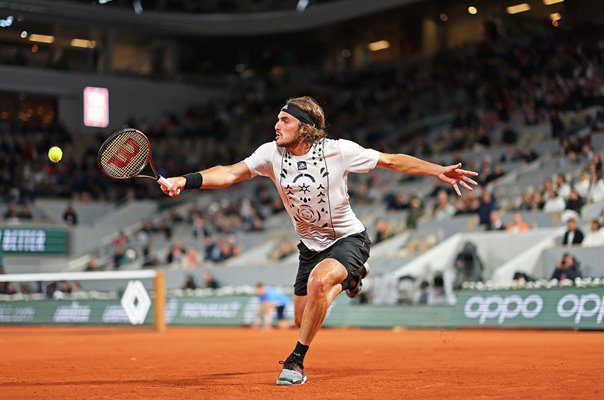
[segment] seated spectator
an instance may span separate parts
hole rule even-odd
[[[64,222],[70,226],[74,226],[78,224],[78,216],[72,204],[70,203],[69,203],[62,216]]]
[[[279,241],[277,248],[274,249],[270,256],[271,260],[278,261],[282,260],[288,257],[296,251],[296,247],[286,236]]]
[[[529,276],[529,275],[525,273],[520,271],[516,271],[513,276],[513,281],[517,283],[524,283],[534,281],[534,279]]]
[[[552,188],[546,192],[547,197],[543,209],[544,212],[558,212],[562,211],[566,208],[566,204],[563,198]]]
[[[523,192],[522,197],[519,204],[515,207],[515,210],[522,211],[531,211],[533,208],[533,196],[530,190],[529,191],[528,189]]]
[[[582,244],[583,247],[587,247],[604,246],[604,229],[602,229],[601,225],[598,219],[592,219],[590,231],[586,234]]]
[[[394,234],[392,224],[387,221],[383,220],[378,220],[375,224],[376,233],[375,236],[375,244],[379,243],[395,235]]]
[[[424,215],[423,205],[420,199],[416,195],[412,195],[409,202],[409,211],[407,216],[406,225],[406,229],[416,229],[418,224],[419,219]]]
[[[214,277],[212,273],[208,271],[205,271],[203,275],[204,285],[205,288],[215,289],[219,289],[220,288],[220,284],[219,283]]]
[[[496,203],[494,199],[489,192],[489,191],[483,188],[481,195],[480,205],[478,209],[477,213],[479,217],[479,224],[487,227],[490,222],[490,216],[491,212],[497,208]]]
[[[167,264],[180,264],[184,258],[186,254],[186,250],[184,247],[182,242],[177,240],[172,246],[167,256],[166,261]]]
[[[529,163],[537,159],[540,156],[528,145],[523,148],[520,158],[523,160],[527,163]]]
[[[595,172],[590,174],[590,185],[588,193],[588,200],[591,202],[596,203],[604,200],[604,182],[602,178]]]
[[[210,236],[210,229],[206,225],[205,220],[199,215],[193,213],[192,219],[193,223],[192,234],[193,238],[201,240]]]
[[[556,267],[550,279],[556,279],[559,281],[569,280],[573,280],[573,281],[577,278],[582,278],[583,276],[580,266],[580,264],[573,256],[568,253],[564,253],[561,259],[556,263]]]
[[[437,193],[437,201],[433,213],[434,219],[439,220],[447,219],[452,217],[455,213],[455,208],[450,202],[446,191],[442,190]]]
[[[490,231],[505,230],[506,228],[504,224],[503,223],[500,212],[496,210],[493,210],[490,215],[490,219],[488,224],[486,228],[486,230]]]
[[[505,175],[505,173],[503,170],[502,166],[499,164],[495,164],[493,171],[487,176],[485,180],[485,184],[487,184]]]
[[[520,233],[528,231],[530,229],[530,225],[523,221],[522,215],[518,212],[513,213],[513,219],[511,223],[507,225],[506,230],[507,232],[516,233]]]
[[[451,288],[451,283],[446,281],[445,276],[439,273],[434,276],[432,284],[427,290],[428,291],[427,298],[427,305],[451,305],[455,304],[456,299],[454,294]]]
[[[182,258],[180,263],[182,267],[187,268],[194,268],[199,266],[201,261],[198,250],[194,247],[189,247],[186,251],[184,257]]]
[[[3,216],[6,224],[9,225],[18,225],[22,222],[21,221],[18,215],[17,208],[16,204],[12,203],[10,203],[7,207],[7,209],[4,214]]]
[[[197,289],[197,284],[196,284],[194,276],[191,274],[187,274],[183,283],[181,286],[182,291],[183,290],[193,290]]]
[[[569,195],[570,195],[571,189],[570,185],[567,183],[565,175],[560,173],[556,175],[555,188],[559,195],[565,199],[565,200],[568,199]]]
[[[571,210],[575,211],[579,215],[581,215],[581,210],[584,204],[584,200],[578,194],[575,190],[571,190],[571,191],[567,200],[566,201],[566,205],[565,209],[567,210]]]
[[[583,198],[589,198],[590,180],[588,175],[586,171],[582,171],[573,186],[574,190]]]
[[[573,217],[568,218],[566,223],[567,229],[563,237],[562,244],[565,246],[579,245],[583,242],[584,236],[583,232],[577,227],[577,220]]]

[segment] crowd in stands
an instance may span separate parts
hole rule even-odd
[[[354,139],[366,146],[382,150],[397,151],[429,158],[439,153],[481,147],[486,149],[499,142],[515,146],[519,136],[512,127],[519,123],[527,125],[548,122],[552,125],[552,134],[560,139],[565,151],[573,145],[572,136],[579,127],[560,118],[560,113],[604,104],[601,89],[603,54],[597,41],[602,27],[586,26],[581,28],[540,37],[499,40],[441,52],[431,58],[371,65],[358,70],[318,73],[301,69],[281,74],[240,80],[231,90],[229,97],[191,107],[182,115],[166,114],[154,121],[136,120],[125,121],[125,125],[141,129],[151,137],[158,168],[163,175],[176,175],[214,165],[238,161],[247,156],[260,144],[271,139],[276,112],[287,98],[300,93],[314,95],[324,105],[328,118],[328,131],[332,137]],[[23,204],[41,196],[75,196],[116,201],[128,197],[150,198],[163,196],[150,182],[130,182],[123,184],[103,178],[96,164],[96,153],[107,132],[99,132],[97,139],[80,158],[69,154],[58,164],[49,164],[44,156],[50,144],[60,145],[74,140],[60,127],[53,127],[44,132],[30,131],[4,124],[0,128],[0,187],[7,200]],[[408,122],[455,109],[450,128],[434,142],[426,143],[420,131],[410,135],[399,134]],[[529,146],[502,155],[503,161],[513,158],[535,159]],[[482,182],[488,182],[504,173],[495,161]],[[467,168],[482,169],[470,159]]]

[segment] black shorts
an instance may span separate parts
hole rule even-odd
[[[307,295],[307,284],[310,274],[316,265],[327,258],[333,258],[342,264],[348,270],[348,275],[342,284],[343,291],[351,287],[351,283],[362,279],[365,273],[364,266],[370,255],[370,248],[371,242],[368,237],[366,231],[363,232],[346,237],[339,240],[330,247],[320,252],[316,252],[309,249],[301,241],[298,245],[299,253],[299,266],[294,287],[294,294],[297,296],[303,296]]]
[[[284,305],[280,305],[276,307],[277,319],[278,320],[280,321],[285,319],[285,310],[286,306]]]

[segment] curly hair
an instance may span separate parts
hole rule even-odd
[[[313,144],[318,142],[327,136],[325,129],[325,118],[323,110],[319,104],[310,96],[305,96],[301,97],[293,98],[287,100],[287,103],[291,103],[308,113],[316,123],[315,126],[300,122],[300,127],[301,131],[304,135],[304,140],[306,143]]]

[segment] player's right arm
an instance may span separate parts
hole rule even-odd
[[[245,162],[242,161],[235,164],[226,166],[217,166],[204,170],[196,172],[202,175],[203,181],[201,188],[206,189],[211,189],[224,188],[241,181],[244,180],[250,179],[252,176],[251,172]],[[178,177],[172,177],[167,179],[172,183],[172,188],[161,187],[164,192],[171,197],[175,197],[179,195],[181,191],[185,189],[186,178],[182,176]]]

